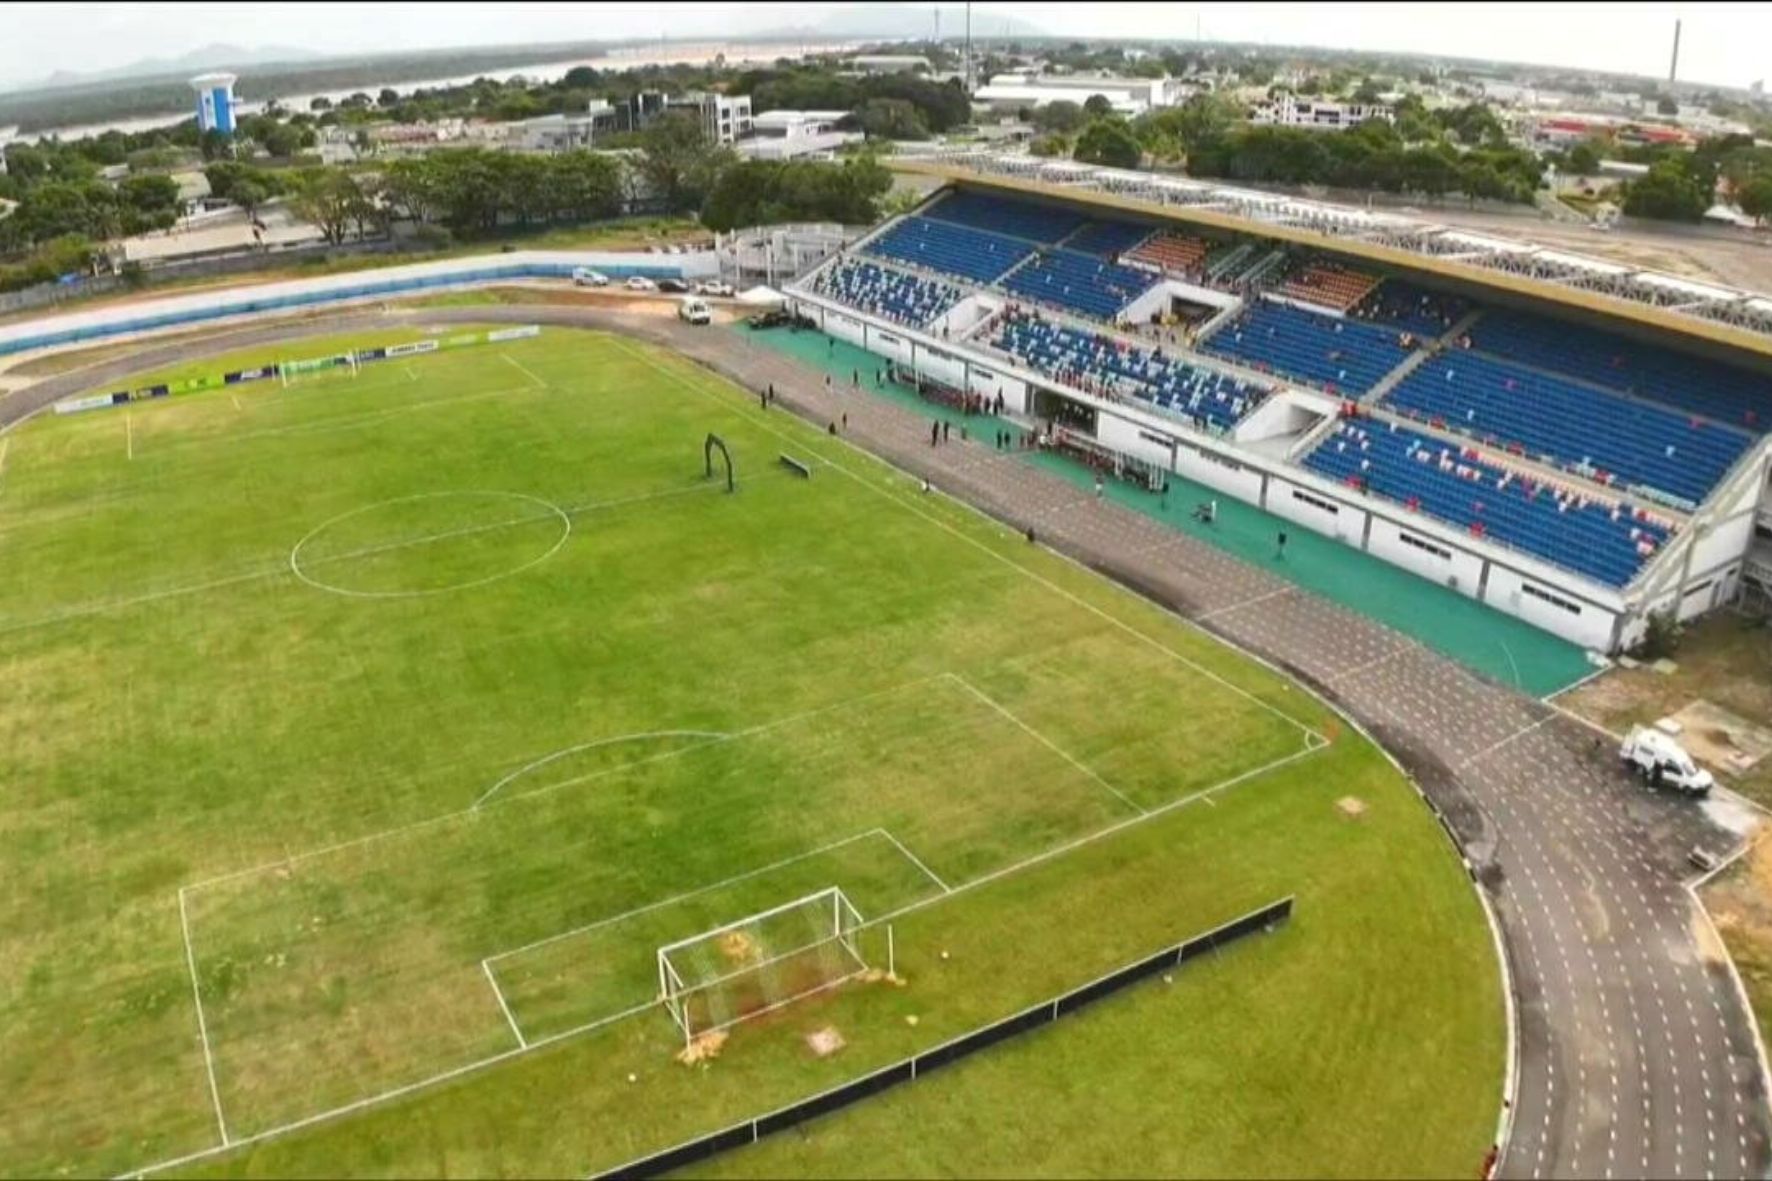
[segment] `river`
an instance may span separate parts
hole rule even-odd
[[[801,58],[814,51],[804,43],[729,43],[707,42],[660,48],[646,47],[621,48],[600,56],[556,61],[450,77],[391,84],[387,86],[403,96],[420,89],[461,86],[483,77],[505,82],[520,76],[532,82],[555,82],[576,66],[589,66],[602,72],[631,70],[651,65],[707,65],[722,55],[728,63],[768,63],[780,58]],[[32,143],[52,135],[68,141],[94,136],[113,130],[134,134],[174,125],[192,117],[191,109],[103,122],[48,128],[17,137],[15,142]],[[377,83],[336,90],[318,91],[274,99],[284,110],[307,111],[314,99],[324,97],[335,104],[355,93],[378,94],[385,86]],[[237,116],[256,114],[264,110],[265,102],[239,102],[236,107]],[[820,43],[816,49],[821,53],[853,51],[859,44]]]

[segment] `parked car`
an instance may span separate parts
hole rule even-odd
[[[642,276],[633,276],[626,280],[624,285],[629,291],[644,292],[652,292],[658,290],[658,286],[652,279]]]
[[[708,281],[698,285],[696,289],[702,295],[713,297],[732,297],[735,293],[734,288],[729,284],[718,281]]]
[[[705,325],[711,322],[711,310],[706,302],[699,298],[691,296],[681,302],[678,309],[678,315],[681,320],[694,325]]]
[[[663,292],[678,294],[686,294],[690,292],[690,286],[680,279],[666,278],[658,281],[658,289]]]
[[[593,269],[576,267],[572,273],[572,279],[575,285],[601,288],[609,286],[610,280],[608,276]]]
[[[772,309],[751,317],[747,322],[748,326],[753,330],[774,328],[786,326],[793,322],[793,315],[784,309]]]

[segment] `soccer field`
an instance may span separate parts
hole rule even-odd
[[[282,388],[268,382],[26,424],[0,438],[0,878],[10,903],[0,930],[0,1173],[115,1173],[157,1163],[222,1174],[577,1174],[608,1167],[897,1060],[1289,893],[1299,898],[1292,924],[912,1090],[814,1126],[807,1141],[729,1157],[727,1171],[1464,1174],[1494,1132],[1505,1033],[1494,948],[1477,900],[1435,822],[1380,752],[1299,688],[1148,605],[683,361],[635,341],[551,328],[538,338],[388,361]],[[658,1000],[658,947],[833,886],[869,921],[891,915],[901,986],[854,981],[735,1029],[711,1064],[680,1066],[682,1034]],[[191,374],[410,338],[390,330],[202,362]],[[703,475],[709,433],[731,449],[739,489]],[[803,1035],[826,1025],[848,1044],[817,1058]]]

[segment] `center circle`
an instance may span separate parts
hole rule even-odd
[[[317,589],[356,598],[409,598],[469,589],[516,575],[552,557],[571,535],[571,517],[560,506],[528,494],[494,491],[436,491],[389,499],[347,511],[321,523],[294,545],[289,556],[290,571],[301,581]]]

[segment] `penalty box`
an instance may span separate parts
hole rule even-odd
[[[662,1051],[681,1034],[656,1006],[658,947],[835,884],[870,918],[1123,821],[1134,812],[1092,773],[1029,734],[1022,723],[963,680],[940,674],[725,736],[666,736],[650,754],[621,745],[588,751],[591,765],[547,764],[547,783],[510,782],[485,806],[187,888],[191,953],[222,1106],[235,1135],[245,1135],[408,1085],[627,1013],[653,1009]]]

